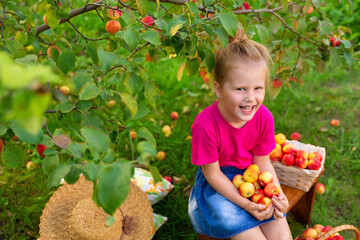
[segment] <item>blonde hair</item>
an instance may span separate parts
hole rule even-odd
[[[270,85],[270,67],[272,64],[272,60],[268,50],[265,46],[250,39],[249,40],[247,36],[242,29],[238,29],[235,37],[229,37],[229,42],[225,48],[218,49],[215,53],[215,65],[213,71],[214,79],[221,87],[225,82],[228,74],[233,68],[237,67],[239,63],[250,62],[263,62],[266,69],[266,75],[265,84],[268,89]]]

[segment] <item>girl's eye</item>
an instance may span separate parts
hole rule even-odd
[[[237,88],[236,90],[240,91],[244,91],[246,89],[242,88]]]
[[[263,89],[263,87],[256,87],[255,90],[259,90]]]

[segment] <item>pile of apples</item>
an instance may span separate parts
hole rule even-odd
[[[279,184],[273,182],[273,177],[271,173],[266,171],[260,172],[259,166],[255,164],[251,164],[244,172],[243,175],[239,174],[235,175],[232,181],[233,185],[238,189],[241,196],[248,198],[253,202],[265,205],[265,209],[272,203],[271,198],[274,196],[279,196],[281,189]]]
[[[334,228],[328,225],[326,226],[324,226],[320,224],[317,224],[312,227],[306,229],[298,239],[299,240],[313,240],[318,239],[324,235],[326,233],[332,229]],[[342,236],[338,233],[334,233],[334,234],[327,238],[325,239],[328,240],[344,240],[344,237]]]
[[[279,162],[287,166],[295,166],[304,169],[319,170],[322,164],[323,159],[321,154],[317,152],[311,152],[309,153],[305,150],[297,150],[293,144],[286,142],[286,137],[283,133],[279,133],[275,135],[276,148],[269,155],[271,160]]]

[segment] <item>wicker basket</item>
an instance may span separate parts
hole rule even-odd
[[[308,153],[313,152],[319,152],[322,156],[323,159],[321,164],[322,164],[320,169],[316,170],[302,169],[295,166],[287,166],[281,163],[282,162],[271,161],[273,165],[280,183],[306,192],[308,191],[322,170],[324,166],[325,160],[325,148],[316,146],[310,144],[306,144],[293,140],[287,142],[292,144],[299,150],[306,150]]]
[[[342,231],[349,230],[354,231],[355,233],[355,240],[360,240],[360,233],[358,229],[352,225],[340,225],[330,230],[325,234],[321,237],[317,239],[320,240],[324,240],[334,234]],[[303,235],[299,235],[293,240],[298,240]]]

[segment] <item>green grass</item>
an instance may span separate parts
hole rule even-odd
[[[359,68],[349,71],[339,68],[332,69],[328,67],[324,73],[313,72],[304,77],[304,85],[300,87],[292,83],[288,89],[285,85],[276,99],[267,98],[265,104],[273,114],[275,119],[275,131],[284,133],[288,138],[291,133],[297,131],[302,135],[302,142],[325,147],[326,151],[325,174],[318,180],[326,185],[327,189],[325,195],[317,195],[310,225],[319,224],[335,226],[346,224],[352,224],[359,228],[360,218],[360,178],[358,173],[360,169],[360,119],[360,105]],[[191,141],[185,139],[190,133],[191,123],[200,110],[212,103],[215,99],[211,89],[205,89],[200,76],[195,76],[190,78],[185,75],[181,81],[177,82],[176,75],[180,62],[174,61],[157,60],[156,64],[147,64],[149,78],[156,81],[163,93],[157,109],[152,111],[145,119],[129,124],[129,126],[145,126],[152,131],[157,141],[158,149],[166,152],[166,159],[161,162],[154,162],[162,175],[176,176],[180,179],[168,196],[152,207],[155,212],[168,217],[168,221],[159,229],[154,238],[155,240],[186,239],[197,239],[187,214],[187,204],[189,190],[194,182],[196,167],[191,164]],[[26,171],[25,163],[20,169],[14,170],[8,169],[1,165],[2,169],[0,176],[0,239],[33,239],[38,236],[39,217],[44,206],[54,189],[46,190],[46,178],[40,169],[33,171]],[[180,116],[170,138],[165,138],[161,132],[161,127],[165,124],[171,124],[170,112],[178,111]],[[289,213],[288,219],[294,238],[307,227],[297,222]],[[337,118],[341,120],[341,127],[335,128],[330,125],[331,118]],[[32,159],[37,162],[42,161],[35,155],[29,155],[26,159]],[[183,113],[184,106],[188,106],[191,112]],[[351,234],[343,234],[348,239],[353,239]]]

